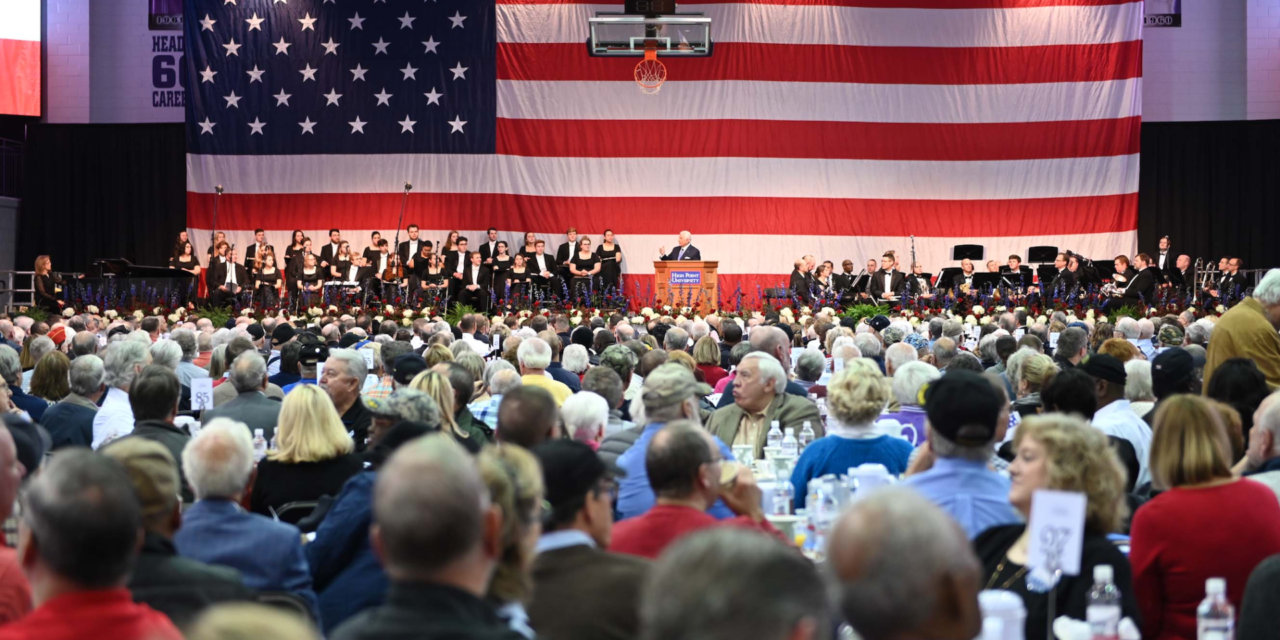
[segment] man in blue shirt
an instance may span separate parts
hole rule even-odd
[[[641,397],[647,422],[641,434],[632,446],[618,457],[617,466],[627,474],[620,482],[617,507],[621,520],[645,514],[654,505],[655,495],[650,485],[645,462],[645,458],[650,441],[668,422],[684,419],[700,422],[699,399],[712,391],[710,386],[698,382],[687,368],[675,363],[667,363],[653,370],[645,379]],[[720,500],[707,513],[719,519],[732,518],[736,515]],[[716,437],[716,441],[724,460],[734,460],[731,448]]]
[[[925,405],[928,421],[928,445],[937,460],[930,470],[907,478],[904,484],[913,488],[952,516],[972,539],[989,527],[1021,522],[1008,500],[1010,481],[988,467],[997,430],[996,426],[1001,410],[1001,401],[992,385],[979,374],[968,371],[953,371],[925,387]]]

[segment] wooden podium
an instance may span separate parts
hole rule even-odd
[[[701,303],[704,309],[716,310],[718,305],[718,261],[654,261],[657,305],[670,305],[674,307],[693,306]]]

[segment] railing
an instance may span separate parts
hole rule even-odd
[[[12,313],[16,308],[23,306],[34,306],[34,271],[11,271],[0,270],[0,308]],[[19,288],[19,284],[25,284],[25,288]]]
[[[8,139],[0,138],[0,196],[21,198],[23,183],[23,143]]]

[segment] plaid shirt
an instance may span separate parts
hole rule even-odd
[[[491,429],[496,430],[498,417],[498,409],[502,396],[493,396],[488,400],[468,405],[474,419],[484,423]]]
[[[393,381],[389,378],[383,377],[378,384],[361,394],[370,398],[385,399],[393,392],[394,388]]]

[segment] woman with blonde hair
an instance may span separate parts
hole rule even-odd
[[[433,367],[438,364],[452,362],[455,360],[454,356],[450,348],[440,344],[435,344],[430,346],[424,354],[424,358],[428,368]]]
[[[64,354],[58,351],[54,351],[44,355],[36,365],[31,380],[29,394],[43,399],[50,403],[55,403],[60,401],[70,393],[69,379],[70,359]]]
[[[1142,359],[1140,351],[1133,344],[1122,338],[1110,338],[1103,342],[1097,350],[1097,353],[1111,355],[1123,364],[1136,359]]]
[[[250,511],[271,517],[291,502],[314,501],[325,495],[337,496],[346,481],[364,468],[361,458],[354,453],[354,443],[329,397],[321,387],[314,385],[299,385],[286,395],[281,408],[274,440],[276,444],[258,464],[256,477],[250,499]],[[281,517],[282,521],[295,523],[307,514],[305,510],[291,512]]]
[[[1052,606],[1048,594],[1034,592],[1027,588],[1029,531],[1025,524],[1005,525],[989,528],[974,539],[973,546],[984,567],[983,588],[1010,590],[1022,597],[1026,609],[1025,636],[1028,640],[1046,639],[1049,610],[1079,620],[1085,619],[1088,592],[1093,587],[1093,568],[1099,565],[1111,565],[1114,582],[1120,590],[1122,615],[1137,620],[1138,605],[1131,584],[1129,565],[1122,552],[1107,538],[1107,534],[1120,531],[1127,512],[1125,497],[1125,472],[1104,434],[1077,417],[1053,414],[1029,417],[1019,425],[1013,440],[1016,455],[1009,467],[1011,482],[1009,501],[1026,519],[1030,514],[1033,495],[1038,489],[1081,493],[1086,496],[1085,525],[1080,572],[1074,576],[1064,576],[1057,585]]]
[[[61,308],[66,303],[57,297],[57,286],[62,282],[60,278],[52,273],[51,259],[49,255],[39,255],[34,263],[33,287],[36,306],[51,314],[61,314]]]
[[[791,477],[795,493],[795,508],[804,507],[808,483],[811,479],[832,473],[845,473],[850,468],[867,463],[883,464],[894,476],[904,473],[913,447],[905,439],[886,434],[876,426],[876,421],[892,398],[890,386],[874,361],[860,357],[836,375],[827,388],[828,421],[825,436],[809,444],[799,458]]]
[[[693,355],[697,369],[703,373],[706,383],[715,387],[719,381],[729,374],[720,366],[721,358],[721,350],[719,344],[710,336],[703,336],[694,344]]]
[[[1251,480],[1234,478],[1231,469],[1231,447],[1222,418],[1211,402],[1195,395],[1175,395],[1163,399],[1155,412],[1149,462],[1154,488],[1164,490],[1136,511],[1132,521],[1130,562],[1134,571],[1133,587],[1143,617],[1142,637],[1154,640],[1197,637],[1196,607],[1205,596],[1206,578],[1225,578],[1227,598],[1239,611],[1246,583],[1254,568],[1265,559],[1280,552],[1280,505],[1270,488]]]
[[[441,421],[440,431],[451,434],[459,444],[473,454],[479,453],[487,439],[481,431],[473,426],[469,429],[462,429],[455,418],[457,411],[454,399],[454,390],[447,378],[436,371],[426,370],[414,377],[409,387],[428,394],[436,403],[439,408]]]
[[[524,448],[511,444],[487,446],[480,454],[478,464],[482,477],[490,492],[491,504],[499,508],[502,515],[501,555],[488,589],[487,598],[495,605],[498,615],[511,629],[532,640],[535,636],[522,602],[528,599],[532,586],[531,571],[541,527],[544,488],[542,471],[536,458]]]
[[[1012,403],[1012,410],[1024,418],[1041,412],[1043,405],[1040,395],[1041,390],[1049,383],[1056,374],[1058,370],[1052,358],[1043,354],[1024,355],[1017,370],[1017,379],[1012,381],[1018,399]]]

